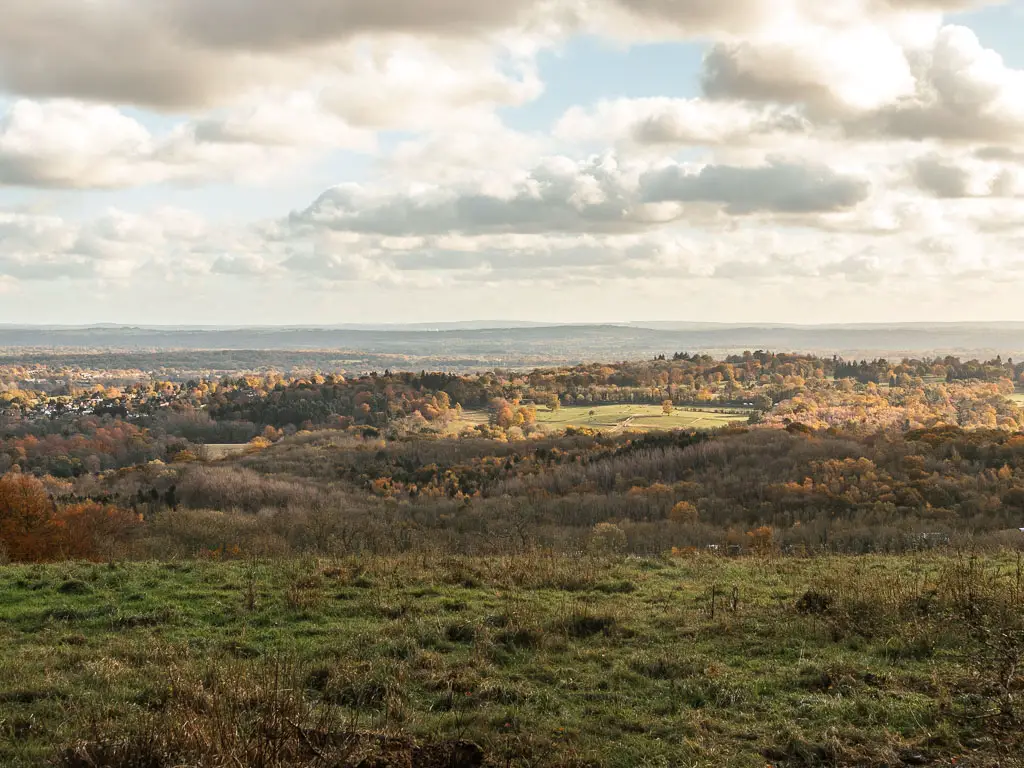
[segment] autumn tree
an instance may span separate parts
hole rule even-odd
[[[31,476],[18,473],[9,473],[0,478],[0,549],[9,560],[17,562],[41,562],[65,559],[92,559],[113,554],[119,544],[123,544],[140,523],[133,513],[117,507],[90,502],[57,508],[48,495],[42,482]]]
[[[53,559],[59,548],[60,529],[56,524],[53,506],[41,482],[32,476],[16,472],[0,476],[0,546],[9,560],[17,562],[31,562]]]
[[[698,509],[691,502],[685,501],[681,501],[674,506],[669,514],[669,518],[672,522],[680,524],[693,524],[699,521]]]

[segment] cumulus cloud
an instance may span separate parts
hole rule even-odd
[[[703,89],[709,98],[802,105],[817,124],[839,124],[852,139],[937,140],[954,143],[1012,144],[1024,138],[1024,72],[1007,67],[999,54],[982,46],[973,30],[958,25],[936,26],[927,39],[908,41],[883,25],[864,25],[813,34],[797,30],[776,39],[741,40],[716,44],[704,59]]]
[[[786,38],[779,41],[722,43],[715,46],[706,57],[702,84],[705,94],[712,98],[806,104],[818,114],[877,108],[913,92],[915,81],[903,51],[881,28],[866,26],[856,30],[844,30],[835,34],[835,39],[824,42],[810,35],[801,40]],[[865,58],[864,51],[871,51],[871,55]]]
[[[977,150],[975,154],[979,159],[993,161],[997,161],[1014,164],[1024,164],[1024,151],[1020,151],[1009,147],[1001,146],[987,146]]]
[[[847,122],[851,136],[874,136],[904,139],[935,139],[949,142],[968,143],[1011,144],[1024,140],[1024,71],[1008,68],[999,54],[982,46],[974,32],[965,27],[947,26],[940,30],[932,47],[925,51],[911,52],[917,72],[917,86],[914,93],[878,110]]]
[[[147,280],[174,280],[186,274],[209,274],[231,265],[251,264],[265,258],[266,243],[249,230],[220,230],[193,213],[172,209],[157,209],[144,216],[113,210],[93,219],[74,221],[55,216],[0,213],[0,275],[23,281],[81,280],[86,279],[128,281],[143,276]]]
[[[910,165],[910,173],[918,188],[936,197],[949,199],[979,197],[1014,197],[1024,190],[1021,171],[1000,164],[969,157],[945,157],[934,153],[914,159]]]
[[[273,0],[223,0],[213,3],[196,0],[159,0],[151,4],[128,0],[35,0],[6,7],[0,31],[0,87],[32,97],[67,97],[177,109],[211,106],[264,83],[294,84],[329,67],[340,51],[343,62],[349,45],[371,35],[477,39],[482,33],[517,27],[548,6],[536,0],[483,3],[467,0],[441,0],[429,3],[404,0],[368,3],[361,0],[298,0],[284,4]]]
[[[647,146],[724,145],[742,145],[791,140],[811,132],[811,122],[797,109],[770,106],[754,107],[740,103],[703,100],[663,98],[605,100],[590,108],[574,107],[561,117],[555,128],[555,135],[563,140],[578,141],[625,141]]]
[[[829,168],[777,162],[768,165],[748,168],[709,165],[694,171],[678,165],[672,165],[645,175],[640,182],[646,202],[714,203],[723,205],[729,214],[739,215],[757,212],[800,213],[826,212],[851,208],[867,199],[870,192],[870,184],[862,178],[840,174]]]
[[[479,235],[495,233],[620,233],[642,231],[667,225],[691,213],[685,204],[704,204],[734,217],[759,212],[786,214],[827,212],[853,207],[867,198],[871,186],[861,178],[838,173],[825,166],[808,166],[779,162],[757,167],[689,166],[670,163],[653,170],[622,163],[610,154],[579,162],[563,157],[550,158],[528,172],[504,177],[477,177],[452,186],[423,185],[400,191],[383,192],[352,183],[328,190],[307,209],[292,214],[291,227],[308,231],[325,230],[393,236],[416,236],[455,233]],[[693,210],[693,220],[710,223],[705,212]]]
[[[216,105],[252,87],[270,82],[293,85],[322,68],[340,50],[369,38],[404,37],[409,40],[479,41],[517,36],[548,40],[575,28],[628,39],[760,36],[769,38],[787,29],[849,29],[871,23],[914,29],[922,18],[975,5],[967,0],[845,0],[831,4],[801,0],[625,0],[508,0],[499,3],[474,0],[376,0],[296,0],[284,4],[275,0],[157,0],[143,4],[132,0],[36,0],[9,4],[0,27],[0,87],[30,97],[67,97],[177,109]],[[520,40],[515,47],[528,50],[531,45]]]
[[[456,232],[468,233],[517,232],[529,233],[560,232],[620,231],[640,228],[650,222],[652,214],[636,204],[628,176],[611,156],[580,162],[558,157],[550,159],[528,172],[504,179],[476,179],[458,186],[447,187],[429,186],[402,192],[380,194],[356,185],[342,185],[326,192],[310,207],[293,215],[292,223],[345,231],[391,235],[417,235]]]
[[[44,104],[23,100],[15,103],[0,118],[0,184],[55,187],[118,186],[131,182],[131,167],[144,163],[154,150],[152,138],[145,128],[113,107],[84,105],[66,101]]]
[[[1024,233],[1024,73],[1014,70],[962,27],[943,26],[942,14],[975,6],[970,0],[515,0],[493,4],[476,0],[294,0],[153,0],[35,0],[10,4],[0,25],[0,90],[25,97],[0,106],[0,186],[80,189],[261,179],[342,147],[376,156],[346,177],[333,158],[316,172],[362,181],[338,185],[286,219],[244,225],[208,221],[181,212],[117,213],[82,221],[23,213],[0,213],[0,290],[17,291],[36,281],[88,280],[126,285],[251,286],[260,280],[280,291],[337,288],[338,284],[471,292],[481,285],[542,290],[546,284],[596,286],[613,294],[624,279],[665,283],[669,303],[692,281],[738,292],[765,281],[820,287],[870,282],[876,291],[906,289],[924,280],[980,279],[1016,264]],[[697,40],[707,44],[701,98],[609,98],[563,111],[551,135],[512,130],[505,110],[529,104],[545,91],[536,54],[581,30],[620,40]],[[123,105],[151,107],[171,116],[152,120]],[[281,211],[304,201],[281,199]]]
[[[435,130],[401,142],[381,161],[382,170],[393,175],[421,179],[428,179],[437,184],[456,183],[468,174],[478,173],[484,168],[487,175],[496,176],[512,174],[549,153],[553,145],[552,138],[543,134],[518,132],[505,126],[497,116],[488,114],[465,119],[452,128]]]
[[[591,0],[580,14],[591,28],[610,35],[628,39],[643,38],[666,39],[771,36],[802,27],[815,28],[821,31],[848,28],[864,23],[886,24],[900,29],[901,33],[913,34],[912,28],[948,12],[960,11],[986,4],[986,0],[842,0],[826,3],[809,0],[735,0],[727,3],[714,0]]]
[[[754,34],[718,40],[705,57],[702,83],[705,94],[712,98],[803,104],[820,118],[879,108],[914,93],[916,85],[915,74],[907,49],[928,44],[939,27],[941,16],[934,14],[889,15],[873,13],[860,2],[819,3],[819,14],[803,11],[781,16],[779,23]]]
[[[131,187],[164,182],[194,182],[204,180],[260,179],[292,165],[314,148],[330,146],[369,150],[375,145],[372,134],[354,129],[339,119],[319,113],[302,102],[262,106],[252,111],[181,123],[163,135],[155,135],[137,121],[113,107],[63,100],[40,102],[19,99],[0,115],[0,186],[86,189]]]
[[[273,0],[221,0],[214,4],[201,0],[182,0],[171,7],[183,36],[205,46],[250,49],[286,49],[326,43],[369,32],[431,34],[444,37],[473,35],[518,24],[538,4],[533,0],[510,0],[500,3],[481,3],[468,0],[433,0],[429,4],[416,0],[386,0],[370,3],[359,0],[294,0],[286,4]]]
[[[456,128],[497,108],[519,106],[536,98],[544,91],[532,60],[508,56],[490,46],[477,44],[450,44],[439,46],[408,40],[396,41],[366,41],[344,53],[329,72],[321,77],[318,98],[324,109],[353,125],[368,128],[395,128],[409,130],[423,130],[441,127]]]
[[[248,277],[266,275],[277,270],[278,265],[259,254],[253,253],[243,253],[233,254],[229,253],[218,256],[211,266],[211,271],[217,274]]]
[[[266,97],[217,116],[209,116],[193,120],[185,129],[197,143],[224,145],[247,144],[268,147],[293,147],[297,146],[372,150],[377,143],[373,131],[357,128],[337,115],[326,110],[315,95],[308,92],[293,92]]]

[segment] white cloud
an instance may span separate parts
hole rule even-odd
[[[728,213],[738,215],[760,212],[792,213],[799,214],[834,211],[851,208],[866,200],[870,192],[870,184],[862,178],[840,174],[825,166],[813,166],[779,162],[757,167],[705,166],[696,170],[674,164],[650,173],[641,178],[642,194],[646,202],[714,203],[723,205]]]
[[[74,102],[62,101],[45,104],[22,100],[13,104],[0,119],[0,184],[34,186],[120,186],[132,183],[131,176],[154,150],[152,137],[142,125],[110,106],[89,106]]]
[[[634,144],[659,146],[767,144],[792,140],[810,132],[812,123],[797,109],[767,106],[755,107],[743,103],[710,101],[703,99],[662,98],[603,100],[591,109],[573,107],[559,120],[554,131],[557,137],[566,141],[630,142]]]
[[[325,192],[311,207],[292,215],[294,224],[346,231],[387,235],[420,235],[453,233],[518,233],[624,231],[641,228],[650,222],[650,212],[637,205],[628,171],[623,171],[613,157],[596,158],[581,162],[554,156],[526,173],[521,172],[502,178],[473,178],[461,184],[447,187],[421,185],[401,192],[382,193],[355,185],[344,185]]]
[[[910,174],[915,184],[925,192],[939,198],[1004,197],[1015,197],[1024,193],[1024,174],[1020,170],[995,162],[980,160],[974,157],[948,157],[933,153],[913,159],[910,165]]]
[[[266,243],[253,232],[243,229],[220,230],[193,213],[171,209],[157,209],[143,216],[112,210],[99,217],[79,222],[52,216],[0,213],[0,275],[19,280],[40,280],[81,279],[153,282],[178,279],[184,276],[210,274],[215,265],[252,264],[254,259],[263,260]]]
[[[101,195],[139,210],[154,191],[89,193],[158,184],[253,183],[281,175],[286,184],[259,192],[284,212],[334,181],[348,179],[286,219],[238,224],[167,210],[79,219],[0,211],[0,287],[9,297],[72,281],[119,286],[123,296],[173,294],[186,307],[237,284],[249,303],[254,286],[293,296],[292,309],[305,312],[309,292],[344,291],[346,304],[444,289],[449,303],[492,310],[503,295],[521,297],[524,312],[570,301],[605,295],[626,306],[623,285],[637,290],[632,306],[644,311],[649,294],[675,307],[681,290],[768,307],[764,283],[784,284],[810,306],[847,306],[871,284],[871,295],[895,297],[955,295],[957,288],[1020,272],[1024,215],[1024,72],[1014,70],[963,27],[944,25],[943,14],[977,5],[969,0],[613,0],[379,0],[217,0],[35,0],[9,4],[0,27],[0,89],[14,97],[0,106],[0,185],[22,210],[95,210]],[[539,54],[582,31],[621,41],[694,40],[707,44],[702,98],[618,98],[611,83],[602,98],[570,108],[560,84],[526,119],[538,126],[554,109],[562,114],[550,134],[514,130],[507,115],[544,95]],[[373,156],[349,176],[334,148]],[[127,109],[128,105],[154,108],[163,118]],[[474,304],[478,289],[492,303]]]
[[[706,57],[703,87],[708,96],[719,99],[742,99],[806,104],[816,113],[830,114],[877,108],[913,93],[915,81],[904,51],[884,27],[862,26],[822,32],[812,28],[791,30],[776,39],[717,44]]]
[[[122,188],[165,182],[260,179],[293,165],[315,148],[330,147],[370,150],[374,145],[373,135],[353,129],[339,119],[316,111],[307,102],[286,101],[216,118],[180,123],[164,135],[154,135],[142,124],[113,107],[63,100],[40,102],[19,99],[0,118],[0,186],[67,188]]]
[[[395,128],[407,130],[423,130],[441,127],[458,128],[469,117],[491,114],[495,108],[519,106],[536,98],[544,91],[531,59],[515,58],[491,45],[472,43],[427,44],[409,40],[394,41],[364,41],[346,50],[336,65],[323,74],[320,100],[326,110],[357,126],[371,128]]]
[[[657,228],[684,217],[705,223],[719,211],[734,216],[763,212],[777,214],[807,214],[851,208],[867,198],[871,186],[862,178],[838,173],[827,167],[778,162],[752,167],[684,165],[663,162],[656,168],[621,162],[612,154],[577,162],[565,157],[551,157],[530,170],[500,177],[476,175],[450,185],[422,184],[394,191],[383,191],[349,183],[327,191],[307,209],[292,214],[291,224],[300,231],[325,230],[394,236],[460,234],[625,233]]]
[[[851,136],[874,136],[916,140],[930,138],[949,142],[1007,144],[1024,141],[1024,71],[1008,68],[997,53],[982,46],[974,32],[964,27],[946,26],[940,30],[930,50],[911,52],[917,72],[917,85],[914,94],[848,122]]]

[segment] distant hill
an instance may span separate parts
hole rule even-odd
[[[401,326],[194,328],[185,327],[105,326],[72,327],[0,326],[0,346],[9,357],[31,350],[106,351],[235,350],[325,351],[458,362],[458,366],[491,365],[513,366],[603,360],[639,359],[682,351],[725,354],[759,349],[860,357],[894,357],[946,354],[968,357],[1024,357],[1024,323],[970,323],[802,326],[780,325],[731,325],[700,323],[639,323],[596,325],[545,325],[521,323],[495,328],[483,323]]]

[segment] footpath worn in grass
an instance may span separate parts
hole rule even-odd
[[[484,560],[457,557],[11,566],[0,569],[0,765],[129,766],[125,754],[148,754],[146,766],[212,765],[520,765],[695,766],[1016,765],[1017,671],[1020,572],[1011,558],[742,559],[695,557],[615,560],[532,555]],[[442,752],[397,750],[413,744],[445,746]],[[328,759],[328,751],[341,749],[349,757]]]

